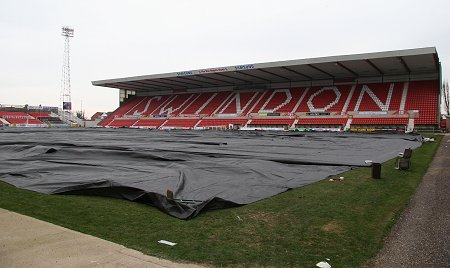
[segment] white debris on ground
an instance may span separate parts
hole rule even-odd
[[[174,246],[178,243],[171,242],[166,240],[159,240],[158,243],[165,244],[170,246]]]
[[[317,262],[316,267],[323,268],[331,268],[331,265],[326,261],[322,261],[318,263]]]

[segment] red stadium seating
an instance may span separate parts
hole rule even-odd
[[[202,106],[215,96],[213,92],[207,92],[209,93],[204,93],[198,94],[198,96],[192,101],[188,107],[186,107],[182,113],[191,115],[198,114],[199,110],[203,107]]]
[[[9,123],[14,124],[20,124],[33,125],[35,124],[40,125],[44,124],[43,122],[37,119],[31,118],[26,119],[22,118],[5,118]]]
[[[28,118],[31,117],[27,114],[23,112],[12,112],[4,111],[0,111],[0,117],[5,118],[13,117],[18,118]]]
[[[254,102],[258,94],[258,92],[235,92],[237,93],[233,93],[231,98],[229,98],[225,104],[217,113],[220,114],[236,114],[240,115],[246,110],[250,109],[250,105]]]
[[[214,93],[212,99],[208,100],[210,101],[204,104],[206,104],[199,112],[199,114],[211,115],[215,113],[214,112],[220,108],[224,105],[225,105],[225,101],[229,99],[232,95],[232,92],[217,92],[219,93]]]
[[[314,112],[318,111],[323,112],[341,112],[351,90],[351,86],[336,86],[332,87],[330,86],[328,87],[317,87],[309,88],[303,100],[299,106],[296,110],[296,112]]]
[[[289,102],[285,105],[275,110],[275,112],[284,113],[290,113],[295,111],[293,111],[295,107],[295,106],[300,99],[305,90],[304,88],[293,88],[289,90],[291,94],[292,98],[290,102]],[[271,108],[273,104],[269,104],[271,105],[268,105],[268,108]],[[277,106],[279,105],[275,103]]]
[[[28,112],[28,114],[35,118],[44,117],[49,117],[51,116],[47,113],[43,112]]]
[[[108,125],[108,127],[116,128],[125,127],[129,127],[134,126],[132,125],[138,121],[138,119],[130,119],[114,118]]]
[[[167,95],[165,96],[160,96],[146,97],[146,98],[142,100],[142,102],[132,109],[132,113],[127,113],[127,115],[136,116],[148,116],[154,114],[160,114],[160,108],[173,96]]]
[[[161,114],[170,114],[175,116],[177,115],[186,107],[193,101],[198,94],[179,94],[177,95],[173,95],[173,96],[167,103],[162,106],[159,112]]]
[[[174,94],[161,96],[134,97],[121,106],[111,115],[100,124],[101,126],[118,127],[170,127],[191,128],[197,125],[201,127],[218,126],[227,126],[231,124],[245,125],[251,118],[250,125],[291,125],[297,120],[297,125],[346,125],[348,118],[352,118],[351,125],[365,124],[370,125],[403,125],[408,124],[408,116],[415,117],[415,125],[437,125],[439,97],[439,81],[412,81],[407,82],[356,84],[315,87],[307,88],[275,89],[240,92],[229,91],[215,92]],[[160,118],[150,119],[151,115],[168,115],[168,120]],[[265,118],[261,118],[262,113],[276,115]],[[224,115],[234,115],[234,118],[225,118]],[[320,117],[313,115],[320,112]]]
[[[111,121],[112,121],[116,118],[120,118],[128,112],[135,106],[141,102],[144,98],[145,97],[133,97],[127,101],[110,115],[97,125],[104,127],[109,125]]]
[[[409,85],[409,83],[395,83],[394,90],[393,88],[393,93],[391,99],[389,109],[391,111],[396,111],[396,110],[400,111],[402,98],[403,90],[404,87]]]
[[[187,119],[171,118],[163,125],[163,127],[167,127],[186,128],[192,128],[196,125],[199,120],[200,119]]]
[[[9,122],[10,124],[17,125],[45,125],[43,122],[23,112],[0,112],[0,118],[2,118]]]
[[[438,115],[439,93],[439,81],[419,81],[417,82],[413,82],[409,84],[408,94],[406,103],[405,110],[419,110],[419,116],[415,120],[415,124],[438,124]]]
[[[247,114],[254,113],[259,113],[264,104],[268,101],[270,97],[273,92],[273,90],[268,90],[261,92],[257,97],[255,103],[250,109]]]
[[[166,120],[167,119],[152,118],[154,119],[141,119],[134,123],[133,127],[148,128],[157,128],[161,126]]]
[[[353,95],[348,108],[347,111],[378,111],[399,110],[401,101],[404,83],[386,83],[382,84],[368,84],[358,85]]]

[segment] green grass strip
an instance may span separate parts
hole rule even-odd
[[[383,246],[383,240],[406,206],[426,171],[441,140],[441,136],[435,136],[437,142],[425,144],[413,152],[411,169],[407,171],[394,170],[394,159],[382,164],[381,180],[371,179],[371,168],[358,168],[334,177],[345,176],[344,181],[336,182],[323,181],[304,187],[292,190],[265,200],[241,207],[206,212],[191,220],[184,221],[173,218],[149,206],[122,200],[98,197],[47,195],[19,189],[0,181],[0,207],[111,241],[140,251],[146,254],[174,260],[220,266],[235,266],[314,267],[317,262],[330,258],[333,267],[361,267],[372,259]],[[160,238],[178,243],[174,248],[157,243]]]

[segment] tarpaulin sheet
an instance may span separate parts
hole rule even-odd
[[[383,162],[396,156],[406,148],[415,148],[421,145],[421,137],[415,135],[327,133],[208,131],[155,131],[131,129],[0,129],[0,179],[17,187],[48,194],[66,194],[97,195],[123,198],[152,205],[173,216],[183,219],[194,217],[203,209],[220,208],[251,203],[277,194],[293,188],[300,187],[348,170],[355,166],[368,166],[364,161]],[[166,198],[167,190],[173,191],[173,199]]]

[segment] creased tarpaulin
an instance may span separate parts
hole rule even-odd
[[[251,203],[277,194],[293,188],[300,187],[348,170],[355,166],[366,166],[365,160],[383,162],[396,156],[406,148],[415,148],[421,145],[421,136],[411,135],[397,135],[334,133],[297,133],[185,131],[154,131],[131,129],[0,129],[0,179],[17,187],[48,194],[72,194],[110,196],[150,204],[175,217],[182,219],[192,218],[203,209],[220,208]],[[167,189],[174,193],[174,200],[166,198]]]

